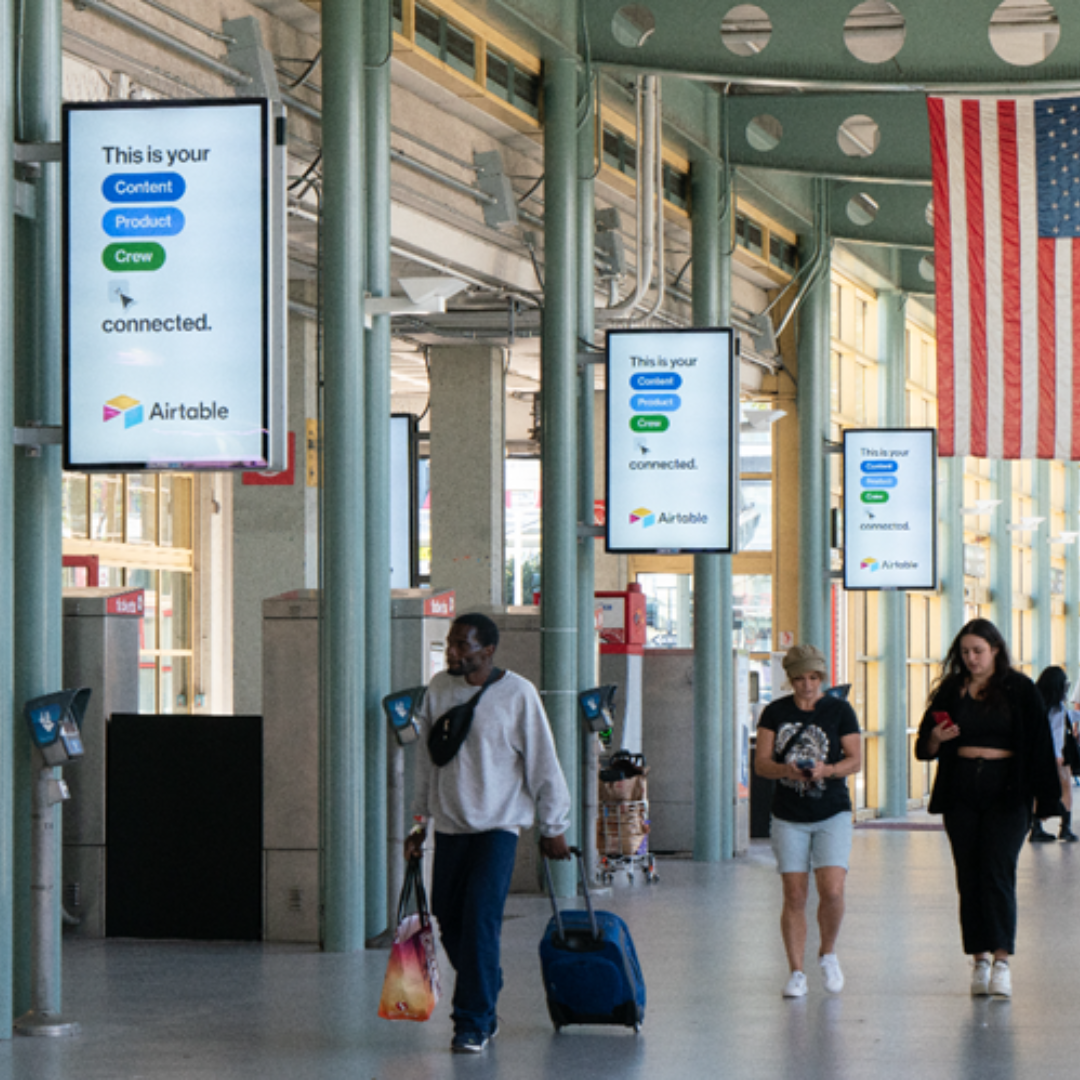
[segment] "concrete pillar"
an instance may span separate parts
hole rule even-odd
[[[799,477],[800,555],[798,643],[813,644],[820,648],[831,668],[832,643],[830,618],[829,501],[827,481],[829,461],[824,449],[829,431],[828,389],[830,368],[830,283],[829,260],[826,254],[824,264],[806,295],[798,315],[800,328],[798,358],[799,380],[797,394],[800,458]],[[820,245],[826,242],[827,232],[828,180],[814,179],[815,225]]]
[[[1045,520],[1029,533],[1032,547],[1034,580],[1032,584],[1034,607],[1033,629],[1034,633],[1031,677],[1036,679],[1041,671],[1055,662],[1053,656],[1052,625],[1051,563],[1052,549],[1050,541],[1052,526],[1051,464],[1047,459],[1033,462],[1034,500],[1034,515]]]
[[[991,518],[991,591],[994,621],[1005,640],[1011,647],[1013,636],[1013,594],[1012,535],[1006,528],[1013,518],[1012,501],[1012,461],[994,461],[992,468],[992,477],[994,484],[994,498],[1000,500],[1000,504],[994,508]]]
[[[1066,630],[1066,655],[1063,665],[1073,686],[1080,686],[1080,538],[1065,547],[1066,567],[1065,600]],[[1066,531],[1077,531],[1080,526],[1080,464],[1070,462],[1066,467]],[[1077,698],[1075,691],[1071,699]]]
[[[499,609],[504,603],[504,461],[505,455],[503,350],[480,345],[435,347],[430,350],[431,436],[430,450],[431,478],[432,584],[439,588],[454,588],[458,612]]]
[[[941,525],[939,531],[939,575],[943,592],[942,615],[942,640],[945,648],[964,623],[964,516],[959,512],[964,503],[964,460],[961,456],[940,459],[938,516]]]
[[[885,816],[893,818],[907,816],[908,778],[907,593],[894,589],[883,591],[880,598],[881,638],[881,697],[879,709],[884,736],[884,796],[881,807]],[[902,427],[906,424],[905,409],[905,293],[888,291],[878,294],[879,356],[883,376],[880,383],[881,418],[885,427]]]

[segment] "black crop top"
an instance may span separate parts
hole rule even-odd
[[[966,695],[961,699],[955,720],[960,729],[960,734],[953,744],[957,747],[980,747],[1015,752],[1017,748],[1014,730],[1007,707],[1004,702],[991,702],[973,699]]]

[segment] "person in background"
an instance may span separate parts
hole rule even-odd
[[[955,864],[964,952],[973,958],[971,994],[1011,997],[1010,959],[1015,952],[1017,863],[1033,810],[1038,818],[1053,815],[1060,799],[1060,782],[1043,701],[1031,680],[1012,667],[1006,643],[995,625],[984,618],[968,621],[951,644],[919,729],[915,752],[917,759],[939,761],[928,811],[943,814]]]
[[[808,992],[803,966],[807,934],[807,907],[810,871],[814,872],[818,895],[819,963],[827,992],[840,993],[845,981],[835,950],[844,911],[844,891],[852,839],[854,813],[846,780],[861,767],[861,738],[856,714],[846,701],[824,694],[823,681],[828,671],[823,654],[813,645],[798,645],[788,651],[782,663],[794,693],[771,702],[763,712],[757,730],[755,770],[759,776],[775,780],[772,808],[771,835],[783,889],[781,933],[791,972],[782,994],[787,998],[801,998]]]
[[[1054,752],[1056,756],[1061,782],[1060,828],[1057,839],[1066,842],[1075,842],[1080,838],[1071,829],[1072,793],[1072,774],[1063,757],[1066,724],[1073,725],[1073,717],[1066,700],[1069,684],[1065,671],[1057,666],[1050,666],[1043,671],[1036,682],[1036,686],[1047,710]],[[1040,819],[1034,818],[1029,838],[1033,843],[1054,841],[1054,836],[1044,828]]]

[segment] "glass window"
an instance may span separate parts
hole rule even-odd
[[[734,607],[734,646],[755,653],[770,653],[772,645],[772,598],[771,575],[734,575],[732,580]]]
[[[841,355],[838,351],[832,350],[830,356],[830,404],[831,410],[834,414],[842,412],[841,405],[842,401],[841,392],[841,374],[842,370]]]
[[[772,430],[770,425],[758,430],[748,422],[741,425],[739,445],[739,468],[741,473],[772,473]]]
[[[430,583],[431,565],[431,501],[430,478],[430,458],[420,457],[417,463],[418,519],[417,526],[418,559],[418,574],[421,581]],[[425,441],[420,444],[426,449],[430,444]]]
[[[739,551],[771,551],[772,531],[772,480],[742,480],[740,486],[741,495],[739,517]]]
[[[160,648],[165,650],[172,649],[190,649],[192,645],[191,604],[191,578],[187,572],[161,571],[160,624]]]
[[[684,574],[638,574],[637,581],[641,584],[646,597],[646,646],[652,648],[691,648],[693,643],[692,606],[692,576]]]
[[[120,542],[124,541],[123,516],[123,476],[118,474],[92,476],[91,480],[90,493],[90,515],[91,539]]]
[[[869,304],[864,300],[857,298],[855,308],[855,349],[862,353],[866,353],[866,341]]]
[[[84,538],[88,536],[89,521],[88,500],[88,477],[82,474],[65,474],[63,478],[62,533],[64,537]]]
[[[455,69],[469,76],[474,76],[476,69],[476,54],[475,43],[471,36],[453,24],[446,23],[446,62]]]
[[[505,603],[516,606],[533,605],[535,591],[540,588],[541,513],[540,508],[540,463],[538,459],[512,458],[505,462],[506,511],[505,518]]]
[[[144,616],[140,623],[140,650],[154,650],[158,649],[157,622],[158,570],[128,570],[126,584],[131,587],[144,589]]]
[[[127,489],[127,542],[134,544],[156,544],[158,539],[158,521],[157,480],[156,476],[144,474],[132,474],[128,476]]]
[[[842,290],[840,285],[834,282],[831,286],[830,324],[832,337],[838,340],[842,338]]]
[[[190,477],[165,475],[160,478],[160,544],[164,547],[175,547],[188,548],[192,547],[192,481]]]

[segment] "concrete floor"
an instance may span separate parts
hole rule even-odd
[[[82,1024],[82,1035],[69,1039],[17,1039],[0,1045],[0,1079],[35,1080],[435,1080],[439,1078],[678,1078],[719,1075],[741,1077],[951,1080],[1074,1076],[1080,1045],[1072,1009],[1080,960],[1073,898],[1080,895],[1080,845],[1025,845],[1020,864],[1020,925],[1012,1002],[969,997],[967,960],[961,955],[951,863],[945,833],[923,829],[857,828],[846,917],[838,952],[848,981],[842,996],[826,996],[813,960],[814,934],[807,952],[811,993],[805,1000],[785,1001],[779,995],[787,974],[778,932],[780,889],[767,843],[756,842],[748,858],[715,866],[660,859],[658,886],[616,887],[601,905],[625,916],[634,935],[648,985],[648,1010],[641,1035],[622,1029],[572,1028],[555,1035],[546,1014],[535,949],[549,914],[543,898],[511,897],[503,937],[507,987],[500,1002],[501,1034],[482,1057],[451,1055],[447,999],[427,1024],[389,1023],[375,1017],[386,953],[330,957],[302,947],[70,941],[65,948],[65,1014]]]

